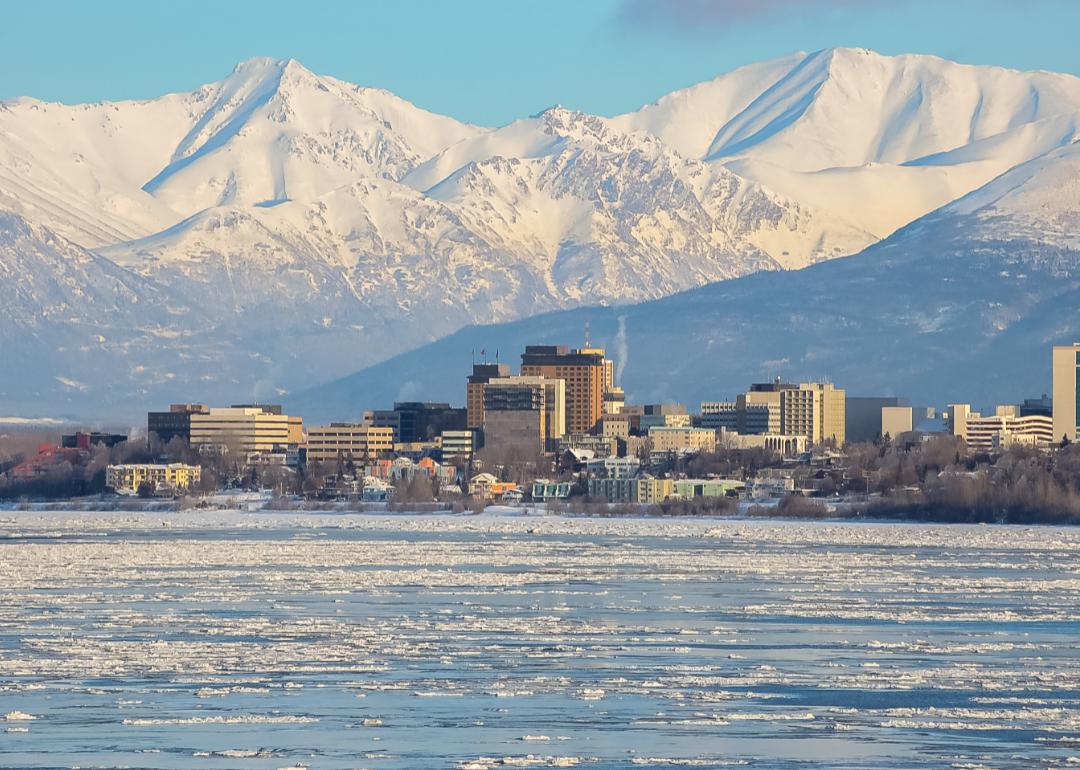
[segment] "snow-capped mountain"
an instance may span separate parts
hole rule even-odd
[[[607,119],[557,107],[492,130],[426,112],[390,93],[313,74],[292,60],[250,59],[221,82],[147,101],[67,106],[23,98],[0,103],[0,286],[6,294],[3,360],[23,376],[0,375],[0,399],[25,410],[117,407],[179,399],[233,400],[276,397],[356,370],[474,324],[501,322],[580,305],[638,302],[757,272],[799,268],[858,252],[914,220],[951,202],[971,206],[993,192],[1010,169],[1029,174],[1029,200],[1064,161],[1080,122],[1080,78],[969,66],[925,56],[886,57],[863,50],[835,49],[751,65],[668,96],[635,112]],[[1056,247],[1069,237],[1068,209],[1032,205],[1024,226],[1032,239],[1043,229]],[[981,202],[978,216],[949,213],[952,227],[985,227],[989,209]],[[1009,227],[1020,227],[1020,211],[1009,209]]]
[[[593,344],[603,345],[615,359],[629,398],[636,402],[679,400],[695,406],[701,401],[731,398],[753,380],[830,378],[853,395],[899,395],[930,406],[969,401],[981,406],[1015,402],[1049,391],[1051,346],[1080,340],[1080,143],[1075,143],[1013,169],[977,191],[921,219],[861,253],[795,271],[764,272],[632,306],[583,308],[542,315],[507,324],[473,327],[350,376],[292,396],[289,407],[314,415],[350,414],[351,405],[388,403],[406,392],[409,397],[460,401],[467,364],[461,351],[498,348],[512,362],[526,344],[576,344],[588,324]]]

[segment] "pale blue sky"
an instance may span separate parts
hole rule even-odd
[[[886,53],[931,53],[965,62],[1080,73],[1080,0],[603,0],[551,0],[526,3],[503,0],[304,3],[269,0],[62,2],[58,0],[0,0],[0,98],[27,95],[68,102],[150,97],[223,78],[239,60],[258,55],[295,58],[316,72],[390,90],[426,108],[480,124],[500,124],[556,104],[608,115],[637,108],[671,90],[711,78],[738,65],[793,52],[841,45],[867,47]]]

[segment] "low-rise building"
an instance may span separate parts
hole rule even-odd
[[[441,436],[441,454],[443,462],[451,463],[459,460],[467,464],[471,462],[476,448],[476,432],[470,429],[457,431],[442,431]]]
[[[603,458],[595,458],[586,462],[586,471],[591,477],[602,478],[631,478],[637,475],[640,469],[640,460],[635,457],[605,457]]]
[[[745,482],[739,480],[725,479],[677,479],[672,482],[672,497],[687,499],[704,497],[709,498],[735,496],[741,491],[745,489]]]
[[[768,434],[754,434],[744,435],[723,430],[717,433],[717,448],[737,450],[764,449],[778,454],[784,457],[795,457],[806,452],[810,442],[806,436],[798,435]]]
[[[539,502],[546,502],[552,500],[565,500],[569,498],[572,490],[572,484],[567,481],[553,481],[545,479],[537,479],[533,481],[532,490],[532,499]]]
[[[588,480],[588,492],[590,497],[604,500],[610,503],[623,503],[652,504],[661,502],[671,496],[674,483],[669,479],[656,478],[649,476],[631,478],[596,478]]]
[[[187,490],[198,484],[201,478],[201,467],[179,463],[168,464],[126,464],[110,465],[106,467],[106,486],[120,494],[136,494],[144,484],[151,486],[157,493]]]
[[[671,452],[711,452],[716,450],[716,431],[710,428],[702,428],[665,426],[650,428],[648,434],[652,451],[660,453]]]

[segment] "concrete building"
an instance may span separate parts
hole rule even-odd
[[[258,452],[285,451],[290,443],[290,425],[289,416],[281,413],[280,407],[242,406],[211,408],[205,413],[190,413],[190,445],[197,448],[224,448],[231,451]]]
[[[882,429],[883,408],[901,407],[907,405],[897,397],[874,397],[846,397],[845,402],[845,437],[847,442],[870,442],[886,433]]]
[[[881,408],[879,433],[883,437],[888,436],[895,439],[902,434],[911,432],[914,427],[914,417],[912,408],[908,406],[885,406]]]
[[[484,363],[480,364],[474,364],[472,373],[467,379],[466,392],[467,427],[471,429],[480,429],[483,425],[484,409],[483,405],[484,387],[491,379],[500,378],[511,376],[510,366],[506,364],[499,364]]]
[[[716,431],[712,429],[688,427],[652,427],[648,433],[652,452],[711,452],[716,450]]]
[[[198,484],[201,478],[201,467],[172,462],[171,464],[130,464],[108,465],[106,469],[106,486],[120,494],[137,494],[142,484],[149,484],[159,493],[166,491],[181,491],[189,489]]]
[[[547,428],[549,420],[556,426],[564,421],[565,399],[564,383],[560,380],[553,380],[540,376],[517,376],[493,379],[484,385],[484,454],[492,462],[515,460],[533,457],[546,451],[548,436]]]
[[[307,443],[307,461],[320,462],[350,459],[356,462],[369,462],[388,455],[393,451],[393,430],[388,427],[379,427],[355,423],[336,422],[326,426],[313,427],[309,429]]]
[[[1066,438],[1071,442],[1077,441],[1080,436],[1080,390],[1078,390],[1078,370],[1080,370],[1080,342],[1071,345],[1054,346],[1052,353],[1052,396],[1053,432],[1055,441],[1060,442]]]
[[[175,438],[179,438],[186,442],[190,443],[191,414],[205,414],[209,413],[209,407],[203,404],[171,404],[169,411],[162,411],[148,412],[147,421],[147,435],[155,435],[165,444]]]
[[[604,394],[610,389],[611,363],[605,359],[603,349],[585,348],[572,351],[563,346],[540,346],[528,345],[522,355],[521,376],[540,376],[550,379],[562,379],[565,384],[566,417],[565,431],[569,433],[588,433],[594,431],[604,411]]]
[[[832,439],[838,447],[845,443],[845,391],[829,383],[802,383],[796,388],[786,388],[780,391],[781,420],[779,433],[790,435],[805,435],[813,446]]]

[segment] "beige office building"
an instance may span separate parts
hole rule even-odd
[[[190,419],[190,443],[193,448],[214,447],[246,452],[266,452],[287,448],[290,443],[290,417],[272,409],[254,406],[210,408],[207,413],[192,413]]]
[[[307,451],[307,460],[316,462],[350,458],[355,462],[366,462],[379,459],[391,453],[394,447],[392,427],[377,427],[364,424],[350,423],[331,423],[330,425],[313,427],[308,430]]]
[[[1080,370],[1080,342],[1064,346],[1055,346],[1052,353],[1053,401],[1053,434],[1055,442],[1061,442],[1064,437],[1073,443],[1080,438],[1080,413],[1078,413],[1078,370]]]
[[[913,430],[913,408],[908,406],[887,406],[881,408],[881,426],[880,433],[882,437],[887,436],[894,438]]]
[[[781,423],[779,433],[786,435],[804,435],[813,444],[819,444],[827,440],[833,440],[838,447],[845,443],[845,391],[829,383],[802,383],[796,388],[780,390]]]

